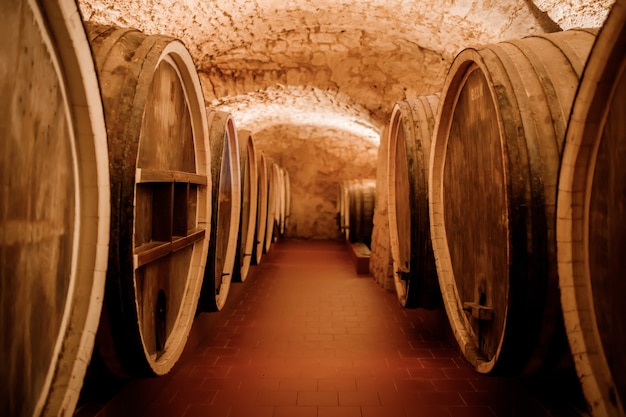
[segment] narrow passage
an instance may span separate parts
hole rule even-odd
[[[357,275],[344,243],[324,241],[282,241],[274,244],[259,265],[253,267],[245,283],[233,284],[227,306],[219,313],[204,313],[196,319],[186,353],[171,373],[162,378],[130,382],[98,413],[99,417],[453,417],[566,416],[547,409],[517,380],[479,375],[462,359],[453,341],[444,311],[401,309],[394,295],[378,286],[369,275]]]

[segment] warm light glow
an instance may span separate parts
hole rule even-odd
[[[231,113],[236,123],[238,128],[254,131],[259,131],[275,125],[313,125],[318,128],[325,127],[346,131],[353,135],[360,136],[374,143],[378,144],[380,140],[379,128],[374,125],[368,111],[364,108],[351,101],[349,97],[340,93],[313,88],[277,86],[261,91],[214,101],[209,105],[217,110]]]

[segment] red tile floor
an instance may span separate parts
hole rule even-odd
[[[274,244],[259,266],[254,266],[245,283],[233,284],[226,307],[218,313],[205,313],[197,317],[184,355],[169,375],[153,379],[125,381],[105,387],[92,377],[86,379],[84,392],[77,415],[104,417],[374,417],[427,417],[582,416],[577,384],[571,376],[531,381],[479,375],[458,355],[444,311],[409,310],[400,308],[393,294],[382,289],[368,275],[357,275],[345,245],[340,242],[282,241]],[[101,392],[112,391],[106,399],[85,399],[89,392]]]

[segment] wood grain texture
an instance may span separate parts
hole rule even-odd
[[[233,119],[230,113],[211,110],[208,115],[209,131],[209,139],[211,151],[211,178],[213,190],[212,201],[211,234],[212,238],[209,248],[207,263],[201,292],[199,310],[204,311],[218,311],[222,309],[227,300],[235,264],[241,209],[241,188],[239,150],[238,138]]]
[[[267,160],[264,154],[260,153],[258,157],[258,196],[257,219],[257,223],[255,236],[254,257],[256,264],[260,263],[263,256],[265,245],[265,239],[268,217],[268,165]]]
[[[255,244],[255,238],[258,204],[258,196],[259,192],[258,179],[257,153],[253,138],[250,131],[238,131],[241,178],[241,216],[236,261],[233,277],[236,281],[244,282],[246,278],[252,263],[253,251]]]
[[[420,307],[432,309],[439,305],[441,298],[430,234],[428,202],[428,173],[431,143],[439,96],[433,95],[395,103],[390,124],[389,137],[387,188],[389,194],[388,207],[390,246],[393,261],[396,266],[394,273],[394,284],[398,301],[403,307],[412,308]]]
[[[568,355],[559,300],[558,277],[556,270],[556,187],[565,131],[571,107],[585,61],[595,37],[595,30],[574,30],[537,36],[464,50],[455,59],[445,84],[434,136],[429,183],[431,231],[439,281],[446,309],[457,340],[466,357],[479,372],[518,375],[534,374],[567,361]],[[473,303],[493,309],[492,321],[472,318],[473,309],[463,310],[464,303]]]
[[[5,2],[0,5],[0,33],[4,39],[0,46],[0,149],[0,358],[0,416],[73,415],[93,347],[93,336],[97,328],[105,279],[109,216],[108,160],[106,154],[106,135],[97,81],[86,35],[75,4],[69,1]]]

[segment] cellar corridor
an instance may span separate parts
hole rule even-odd
[[[105,402],[98,404],[96,399],[79,403],[76,416],[125,417],[427,417],[581,416],[571,402],[579,396],[562,375],[551,380],[523,381],[477,374],[462,358],[453,342],[446,316],[443,310],[401,309],[393,293],[383,290],[369,275],[357,275],[346,246],[338,241],[286,241],[274,243],[259,265],[253,266],[246,281],[232,285],[228,302],[221,312],[202,314],[196,318],[185,353],[171,372],[163,377],[127,382]],[[102,395],[103,388],[90,371],[86,377],[83,395],[88,398],[90,389]]]

